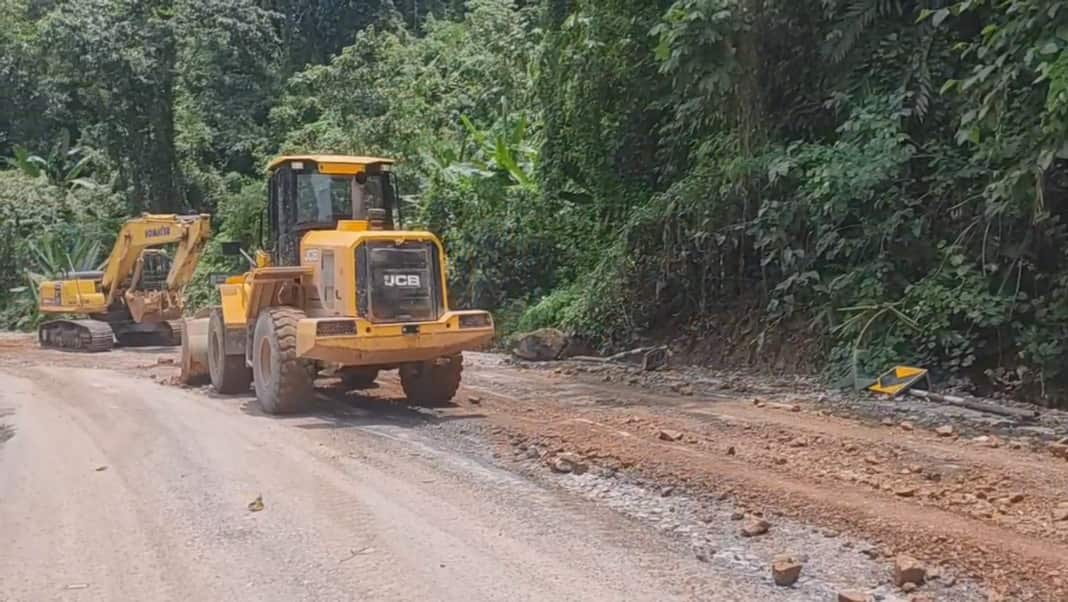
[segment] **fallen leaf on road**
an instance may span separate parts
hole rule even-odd
[[[258,512],[264,510],[264,504],[261,496],[257,496],[257,498],[248,504],[248,510],[251,512]]]

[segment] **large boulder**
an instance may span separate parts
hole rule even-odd
[[[569,337],[559,330],[546,328],[519,335],[515,340],[512,352],[518,358],[529,361],[550,361],[559,359],[569,343]]]

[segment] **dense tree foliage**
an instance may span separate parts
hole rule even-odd
[[[908,361],[1036,398],[1065,398],[1068,326],[1068,10],[1057,0],[327,0],[308,2],[281,0],[0,0],[0,151],[11,167],[0,175],[5,235],[0,244],[5,324],[26,318],[23,268],[46,272],[52,257],[93,254],[82,238],[106,244],[110,224],[124,212],[146,210],[213,210],[222,236],[254,244],[264,160],[282,151],[362,152],[397,156],[407,216],[441,234],[450,250],[454,300],[495,310],[505,330],[556,324],[610,347],[668,328],[699,336],[717,324],[743,319],[760,323],[744,344],[758,348],[772,334],[797,330],[824,350],[829,374],[850,375]],[[225,269],[225,261],[212,253],[202,270]]]

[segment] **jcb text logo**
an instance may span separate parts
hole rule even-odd
[[[386,286],[397,287],[421,287],[421,280],[419,275],[413,275],[385,275],[384,282]]]
[[[146,231],[146,237],[155,237],[170,236],[171,231],[169,226],[161,226],[161,227],[150,229]]]

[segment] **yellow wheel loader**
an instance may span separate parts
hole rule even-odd
[[[39,326],[38,337],[42,347],[94,352],[111,350],[116,340],[122,345],[177,345],[181,343],[184,305],[184,289],[191,279],[211,233],[209,215],[161,215],[145,214],[124,223],[102,271],[66,273],[59,280],[42,282],[39,286],[39,311],[46,314],[85,315],[87,319],[57,319],[48,321]],[[176,245],[172,256],[167,254],[162,247]]]
[[[390,159],[351,156],[309,155],[281,157],[269,164],[268,246],[254,257],[224,242],[230,254],[243,254],[254,266],[245,274],[228,278],[219,287],[221,305],[212,310],[210,317],[187,321],[188,344],[183,345],[183,376],[188,383],[202,375],[205,366],[213,386],[219,393],[243,393],[253,382],[258,403],[267,414],[297,412],[312,395],[314,378],[323,370],[333,370],[348,387],[368,387],[382,370],[398,369],[405,396],[414,403],[444,403],[453,397],[461,380],[462,351],[479,348],[494,336],[494,324],[488,311],[450,311],[447,294],[445,255],[440,241],[430,232],[402,230]]]

